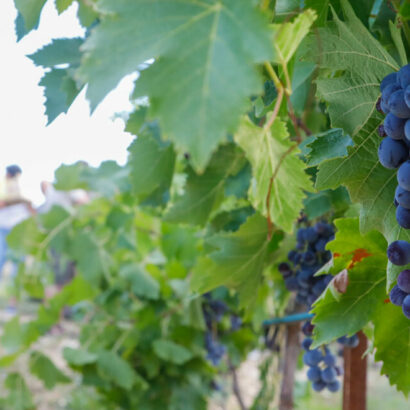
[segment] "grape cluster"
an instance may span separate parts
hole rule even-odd
[[[402,307],[403,314],[410,320],[410,270],[406,269],[399,274],[397,280],[397,284],[390,290],[390,300],[393,304]],[[401,240],[397,240],[390,244],[387,250],[388,257],[391,263],[398,266],[403,266],[410,263],[410,245],[407,241]]]
[[[226,348],[218,339],[218,325],[228,313],[230,316],[230,330],[235,331],[240,329],[242,325],[242,321],[240,317],[235,314],[230,313],[228,306],[224,301],[213,298],[210,293],[206,293],[203,297],[202,310],[207,330],[205,334],[205,347],[207,351],[207,358],[212,364],[216,366],[219,364],[226,352]]]
[[[381,93],[381,98],[378,102],[377,106],[378,110],[386,115],[383,125],[379,127],[379,135],[384,138],[379,146],[378,153],[380,163],[385,167],[390,169],[394,169],[398,168],[397,178],[398,184],[395,194],[394,202],[396,206],[396,219],[401,228],[410,229],[410,158],[409,154],[410,144],[410,65],[406,65],[400,69],[397,73],[388,74],[382,81],[380,85]]]
[[[332,278],[332,275],[323,275],[316,277],[314,275],[323,265],[331,259],[331,252],[325,250],[326,244],[334,238],[334,231],[331,225],[323,221],[319,221],[312,227],[300,227],[297,232],[297,242],[296,249],[290,251],[288,255],[289,260],[293,266],[285,262],[281,263],[278,268],[284,279],[286,288],[290,291],[297,291],[296,301],[309,307],[326,288]]]
[[[310,322],[306,322],[301,329],[306,337],[302,342],[302,346],[305,351],[303,358],[303,362],[309,367],[307,374],[308,379],[312,382],[312,386],[315,391],[320,392],[326,388],[332,392],[337,392],[340,388],[340,383],[337,377],[343,373],[341,368],[336,365],[336,356],[332,353],[327,345],[324,345],[319,348],[311,349],[312,340],[310,337],[312,334],[314,326]]]

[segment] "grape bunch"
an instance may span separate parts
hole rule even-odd
[[[331,392],[337,392],[340,388],[341,384],[337,377],[343,374],[342,369],[336,365],[336,356],[332,353],[327,345],[323,345],[319,348],[311,349],[312,340],[310,337],[312,334],[314,326],[309,322],[305,322],[302,328],[302,331],[306,337],[302,342],[302,346],[305,351],[303,358],[303,363],[309,367],[307,374],[308,380],[312,382],[312,387],[315,391],[320,392],[326,388]]]
[[[226,314],[230,314],[230,330],[235,331],[240,329],[242,325],[242,320],[238,315],[230,313],[228,306],[224,301],[213,298],[210,293],[206,293],[203,297],[202,310],[207,330],[205,334],[205,347],[207,351],[207,358],[213,365],[217,366],[224,356],[226,352],[226,348],[218,339],[218,324],[222,321]]]
[[[402,307],[403,314],[410,320],[410,270],[404,269],[398,276],[396,285],[390,290],[390,300],[393,304]],[[407,241],[401,240],[397,240],[390,244],[387,250],[388,257],[391,263],[398,266],[403,266],[410,263],[410,245]]]
[[[326,244],[334,238],[334,231],[331,225],[322,221],[318,221],[314,226],[300,227],[297,232],[297,242],[296,249],[289,251],[288,258],[291,264],[284,262],[280,264],[278,268],[285,281],[285,285],[288,290],[297,292],[296,301],[299,303],[310,307],[317,298],[326,288],[332,278],[332,275],[323,275],[316,277],[314,275],[323,265],[331,259],[331,252],[325,250]]]
[[[395,193],[394,202],[396,206],[396,219],[399,225],[405,229],[410,229],[410,158],[409,154],[410,144],[410,65],[406,65],[400,69],[397,73],[390,73],[383,79],[380,85],[381,93],[381,97],[377,104],[378,110],[386,115],[383,125],[380,126],[378,132],[383,139],[378,150],[378,155],[380,163],[385,167],[391,169],[398,169],[397,175],[398,185]]]

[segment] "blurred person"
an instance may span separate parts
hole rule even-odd
[[[6,173],[5,178],[2,182],[0,188],[0,276],[7,259],[7,254],[8,248],[6,239],[13,227],[31,216],[34,212],[31,202],[24,198],[21,193],[20,184],[20,179],[22,172],[21,168],[17,165],[11,165],[6,168]]]

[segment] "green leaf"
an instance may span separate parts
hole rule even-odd
[[[59,39],[55,39],[49,44],[38,50],[34,53],[28,56],[35,64],[45,67],[53,67],[62,64],[77,65],[80,63],[81,57],[80,47],[83,42],[83,38],[63,38]]]
[[[308,176],[304,171],[305,165],[298,156],[299,150],[290,140],[285,124],[277,118],[269,131],[258,127],[245,118],[235,138],[236,142],[241,146],[252,166],[255,183],[251,184],[249,196],[254,207],[265,216],[268,212],[273,223],[288,232],[292,230],[294,222],[303,206],[302,202],[305,195],[304,190],[311,191],[311,182]],[[267,209],[267,198],[270,194],[268,211]]]
[[[314,53],[321,68],[328,68],[333,72],[337,70],[344,70],[345,74],[330,79],[326,78],[317,80],[318,94],[327,101],[329,114],[333,128],[341,127],[347,133],[353,136],[363,128],[374,110],[377,99],[380,93],[379,85],[384,76],[393,71],[398,70],[398,65],[388,53],[369,32],[355,15],[351,7],[346,0],[342,0],[341,3],[346,16],[346,21],[340,21],[334,12],[335,28],[319,29],[319,39],[311,37],[313,44],[307,44],[305,49],[310,50]]]
[[[138,66],[151,58],[156,58],[155,63],[142,73],[136,84],[135,96],[148,95],[151,103],[150,108],[153,115],[159,118],[164,131],[182,152],[190,152],[195,170],[203,170],[216,146],[225,139],[226,133],[234,131],[240,115],[246,110],[248,103],[246,97],[261,90],[262,85],[254,64],[268,60],[272,56],[271,31],[261,13],[247,0],[207,0],[199,3],[186,0],[123,0],[114,2],[103,0],[97,4],[104,16],[101,23],[94,30],[85,44],[85,57],[78,74],[88,85],[87,95],[93,108],[116,86],[123,76],[136,70]],[[113,65],[112,61],[122,61]]]
[[[309,9],[298,15],[292,22],[287,22],[273,25],[275,33],[274,42],[275,56],[273,61],[279,64],[287,64],[294,54],[302,41],[308,33],[316,18],[316,14],[314,10]]]
[[[186,348],[169,340],[160,340],[155,340],[153,343],[153,349],[156,355],[160,358],[166,361],[179,365],[183,364],[190,360],[194,355]]]
[[[98,354],[97,364],[99,373],[102,377],[129,391],[136,382],[144,384],[143,380],[133,369],[128,362],[127,362],[118,355],[112,351],[101,350]]]
[[[7,237],[7,242],[10,247],[14,250],[20,252],[24,254],[28,254],[35,255],[39,250],[43,241],[45,240],[46,234],[40,230],[38,226],[34,217],[32,217],[25,220],[19,224],[15,226]]]
[[[55,172],[55,179],[56,181],[54,185],[57,190],[61,190],[66,191],[77,189],[89,189],[88,185],[82,178],[83,173],[88,166],[82,162],[78,162],[73,164],[69,165],[62,164]]]
[[[338,229],[335,240],[327,244],[327,249],[339,255],[335,263],[340,260],[347,264],[339,268],[348,269],[349,282],[345,293],[338,293],[336,298],[334,295],[336,290],[332,289],[333,283],[328,288],[315,303],[312,311],[315,315],[313,322],[315,326],[314,333],[315,345],[326,343],[346,334],[350,335],[361,329],[371,320],[376,317],[378,308],[383,305],[386,295],[385,273],[387,260],[386,251],[386,241],[378,231],[372,231],[363,236],[360,232],[358,219],[345,218],[336,220],[335,224]]]
[[[199,175],[189,166],[187,172],[188,176],[184,194],[176,200],[164,217],[165,221],[176,223],[189,223],[195,225],[204,225],[207,221],[212,211],[220,205],[224,197],[225,182],[228,177],[237,173],[243,166],[245,162],[243,154],[233,143],[228,145],[220,147],[218,151],[214,154],[204,173]]]
[[[107,255],[102,245],[98,243],[93,234],[86,232],[77,232],[72,241],[71,248],[72,246],[72,256],[77,263],[78,270],[83,274],[84,278],[91,282],[95,282],[99,280],[104,273],[106,273],[108,268],[107,263],[109,260],[109,255]]]
[[[72,4],[74,0],[56,0],[56,7],[59,14],[60,14],[64,11]]]
[[[137,265],[132,264],[124,266],[120,270],[120,276],[129,282],[131,285],[132,290],[137,296],[149,299],[155,300],[159,298],[160,287],[158,282],[149,274],[145,272]]]
[[[14,372],[8,374],[5,380],[4,385],[9,391],[9,393],[4,400],[5,404],[4,408],[12,410],[34,410],[35,408],[34,403],[33,405],[32,395],[23,377],[19,374]]]
[[[320,163],[333,158],[342,157],[347,155],[347,147],[353,145],[353,142],[350,136],[344,134],[342,129],[332,129],[314,136],[314,140],[306,145],[306,148],[310,150],[307,154],[308,159],[307,164],[309,166],[315,166],[320,164]]]
[[[212,236],[205,241],[210,250],[208,256],[200,259],[197,265],[193,270],[194,272],[191,284],[192,288],[198,292],[203,293],[223,285],[237,289],[240,293],[242,305],[246,305],[253,301],[256,296],[256,290],[260,283],[267,253],[269,241],[267,239],[268,231],[266,219],[259,214],[255,214],[249,218],[240,228],[237,232],[230,233],[225,232]]]
[[[401,65],[403,66],[407,64],[407,58],[405,48],[403,42],[401,31],[401,28],[398,27],[398,24],[395,24],[391,21],[389,21],[389,27],[392,38],[399,55]]]
[[[316,27],[317,26],[324,26],[327,20],[328,13],[329,9],[329,0],[306,0],[305,3],[305,7],[308,8],[315,10],[317,14],[317,18],[315,22]]]
[[[156,138],[157,127],[153,124],[147,124],[145,130],[143,129],[140,135],[134,141],[128,149],[129,153],[128,163],[131,169],[130,176],[134,194],[138,196],[145,197],[157,190],[163,192],[169,189],[174,172],[175,160],[175,154],[172,145],[168,143],[164,143],[158,138]]]
[[[77,87],[76,82],[71,77],[67,69],[53,69],[45,74],[39,84],[39,85],[44,87],[44,93],[46,100],[45,104],[46,108],[46,113],[48,120],[48,124],[49,124],[62,113],[67,113],[68,110],[81,89]]]
[[[401,308],[390,303],[382,305],[374,319],[374,348],[376,349],[375,360],[384,362],[380,373],[387,375],[390,384],[394,385],[407,396],[410,391],[410,322],[404,315]]]
[[[17,9],[22,16],[24,20],[25,30],[28,32],[35,28],[37,28],[41,12],[43,7],[47,0],[14,0],[15,5]]]
[[[77,366],[81,366],[92,363],[96,362],[97,358],[97,355],[86,350],[80,349],[76,349],[65,347],[63,351],[63,356],[66,361],[71,365]]]
[[[31,353],[29,361],[30,372],[35,375],[41,380],[42,380],[46,388],[50,390],[57,384],[62,383],[69,383],[71,380],[55,366],[53,362],[41,352],[35,351]]]

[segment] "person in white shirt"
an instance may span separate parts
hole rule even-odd
[[[26,199],[25,200],[21,194],[19,181],[22,171],[20,167],[16,165],[11,165],[6,168],[6,175],[0,190],[0,275],[7,260],[7,252],[8,248],[7,243],[7,236],[10,232],[12,228],[32,215],[34,211],[31,205],[31,202]]]

